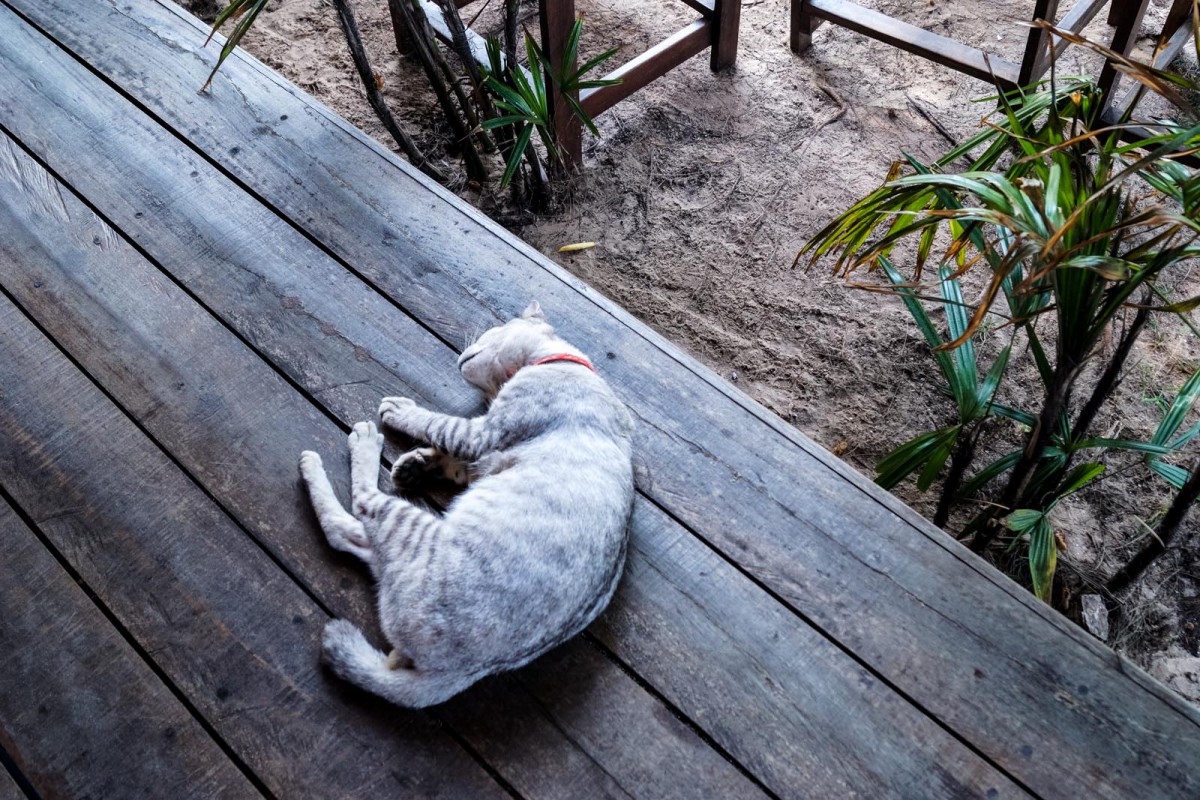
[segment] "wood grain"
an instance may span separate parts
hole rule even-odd
[[[0,242],[0,282],[181,462],[197,480],[327,607],[370,631],[377,627],[366,569],[331,552],[317,529],[295,472],[298,455],[305,448],[321,452],[343,497],[347,497],[345,432],[164,276],[152,267],[66,191],[53,187],[65,210],[59,217],[31,216],[20,192],[6,192],[0,204],[0,223],[7,234]],[[564,694],[561,672],[543,670],[528,676],[487,681],[441,713],[522,795],[555,798],[567,786],[577,787],[577,797],[605,796],[611,783],[645,797],[761,796],[760,790],[585,640],[567,646],[582,674],[573,680],[602,683],[603,693]],[[235,284],[231,289],[271,300],[256,321],[259,326],[287,331],[289,322],[308,320],[299,301],[280,304],[264,276],[292,269],[310,244],[292,234],[295,260],[270,257],[271,267],[258,267],[258,291]],[[54,184],[34,176],[36,165],[0,137],[0,155],[17,165],[25,185]],[[241,264],[201,259],[198,265],[216,279],[242,275]],[[235,198],[190,193],[194,205],[238,211]],[[311,348],[320,352],[329,336],[316,323],[305,328]],[[500,721],[511,733],[494,742],[488,719]],[[328,289],[324,281],[303,290],[304,300]],[[175,262],[193,262],[192,254],[175,250]],[[150,151],[137,149],[143,163],[154,164]],[[242,254],[252,262],[267,251],[253,250]],[[381,707],[403,720],[414,714]],[[546,766],[553,765],[555,780],[543,780]],[[658,770],[645,770],[643,761],[662,764]],[[371,415],[380,395],[372,391]],[[432,345],[451,353],[426,333]],[[307,650],[315,670],[317,653]],[[392,347],[401,358],[415,356]]]
[[[782,795],[816,790],[873,792],[884,783],[932,797],[958,797],[963,791],[1017,793],[1006,780],[643,499],[635,520],[629,579],[613,609],[627,624],[603,626],[601,640],[706,728],[735,758],[752,762],[760,779]],[[99,226],[62,187],[69,233],[16,209],[3,218],[14,242],[0,264],[23,261],[21,268],[0,269],[0,280],[60,341],[71,342],[79,360],[238,516],[336,610],[372,625],[370,609],[349,605],[319,560],[325,549],[280,540],[280,531],[305,530],[320,545],[303,506],[292,516],[284,503],[271,504],[273,519],[260,519],[263,497],[296,497],[291,465],[299,449],[317,444],[331,466],[345,462],[343,436],[232,335],[128,247],[92,247]],[[354,375],[358,365],[416,360],[429,346],[411,347],[403,328],[413,323],[392,307],[371,323],[384,332],[359,359],[337,359],[338,340],[326,331],[350,309],[370,309],[375,292],[331,261],[310,253],[306,240],[264,219],[254,238],[241,238],[221,220],[250,218],[254,210],[207,164],[193,170],[174,139],[139,138],[131,127],[88,145],[112,153],[124,186],[157,206],[157,221],[139,235],[139,246],[299,383],[316,379],[322,402],[345,423],[371,412],[381,390]],[[639,701],[628,679],[587,647],[577,643],[551,658],[580,667],[580,674],[538,666],[515,677],[527,698],[502,679],[489,694],[472,693],[446,710],[448,720],[522,792],[579,784],[572,765],[593,769],[600,763],[607,777],[641,795],[747,794],[723,762],[704,755],[695,737],[660,705]],[[588,748],[575,752],[529,734],[543,714]],[[443,356],[408,368],[455,374],[453,350],[435,342]],[[171,191],[170,166],[183,173],[198,172],[185,194]],[[42,105],[42,118],[65,137],[74,125]],[[729,627],[730,606],[746,619],[771,623]],[[296,366],[296,353],[323,366],[319,375]],[[166,169],[168,177],[156,192],[146,178]],[[69,94],[76,90],[66,73],[53,82]],[[213,251],[208,242],[236,242],[238,247]],[[474,401],[460,382],[461,408]],[[251,437],[246,430],[277,430],[268,437]],[[228,447],[230,441],[254,441],[254,447]],[[10,156],[32,174],[27,157]],[[135,166],[119,153],[140,153]],[[101,88],[79,87],[99,98]]]
[[[5,768],[8,762],[0,762],[0,800],[26,800],[27,796],[18,785],[15,777]],[[7,758],[6,752],[3,757]],[[4,752],[0,749],[0,753]]]
[[[5,344],[0,366],[0,482],[33,519],[83,581],[240,758],[276,796],[394,796],[398,792],[429,796],[441,792],[484,797],[505,797],[483,770],[422,715],[399,715],[350,695],[341,683],[323,674],[317,663],[319,632],[328,615],[319,607],[5,299],[0,299],[0,340]],[[387,771],[366,767],[387,762]]]
[[[154,63],[156,80],[180,87],[207,68],[197,49],[198,28],[168,9],[141,2],[125,13],[101,5],[21,4],[59,37],[334,253],[383,289],[447,342],[456,342],[473,329],[516,312],[534,294],[559,317],[564,335],[600,355],[604,371],[640,415],[639,448],[647,467],[639,485],[650,496],[942,722],[1039,791],[1051,793],[1065,781],[1095,787],[1099,796],[1154,790],[1166,796],[1187,796],[1195,790],[1196,715],[1151,679],[1036,603],[894,501],[606,301],[454,199],[411,174],[389,154],[248,57],[231,57],[211,98],[146,88],[144,63]],[[135,212],[151,210],[135,196],[112,210],[123,228],[141,235]],[[87,175],[75,170],[71,180],[86,189]],[[255,143],[230,155],[230,141]],[[103,38],[78,33],[103,27]]]
[[[261,795],[111,625],[6,502],[0,498],[0,606],[6,611],[0,615],[0,743],[40,795],[47,797],[256,797]],[[0,797],[22,796],[7,771],[0,767]]]

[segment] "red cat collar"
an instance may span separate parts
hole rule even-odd
[[[567,362],[579,364],[598,374],[595,368],[590,361],[583,357],[564,353],[547,356],[531,362],[529,366],[534,366],[558,362]]]

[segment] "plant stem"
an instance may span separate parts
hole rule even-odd
[[[1123,567],[1110,578],[1105,587],[1110,593],[1119,592],[1136,580],[1145,570],[1152,563],[1165,551],[1187,515],[1190,509],[1200,495],[1200,458],[1192,467],[1190,477],[1184,484],[1161,521],[1155,536]]]
[[[526,167],[521,170],[522,182],[514,181],[514,200],[523,199],[523,189],[519,184],[528,182],[531,196],[531,206],[537,211],[546,211],[553,203],[553,189],[544,165],[534,147],[527,147],[525,153]],[[521,0],[505,0],[504,52],[507,83],[511,86],[514,82],[511,77],[513,71],[521,68],[518,58],[519,19],[521,4]],[[507,159],[511,152],[510,148],[505,154]],[[519,187],[522,191],[516,192]]]
[[[975,424],[969,435],[965,430],[959,440],[951,457],[949,470],[945,479],[934,518],[934,524],[940,528],[944,528],[957,496],[967,469],[973,461],[978,437],[982,427],[982,422]]]
[[[1108,365],[1098,380],[1088,401],[1080,413],[1072,429],[1073,439],[1076,443],[1085,438],[1098,411],[1111,395],[1119,383],[1121,373],[1132,347],[1149,317],[1149,298],[1147,297],[1123,335]],[[1069,469],[1069,463],[1065,469]]]
[[[507,73],[520,66],[517,60],[517,37],[519,21],[520,0],[505,0],[504,51],[504,67]],[[537,189],[541,188],[536,171],[524,168],[519,170],[515,180],[510,183],[513,203],[518,208],[525,208],[526,183],[530,183],[535,199],[539,193]],[[505,126],[501,132],[505,144],[503,151],[506,163],[511,157],[515,134],[512,126]],[[510,86],[512,82],[510,74],[506,74],[503,78]]]
[[[451,33],[452,46],[471,81],[485,115],[489,118],[497,116],[488,95],[484,89],[483,77],[473,53],[464,23],[453,0],[435,0],[442,11],[443,17]]]
[[[532,146],[527,146],[525,152],[525,156],[528,164],[533,194],[533,206],[535,211],[546,211],[554,202],[552,185],[550,181],[544,165],[536,151]]]
[[[369,101],[377,116],[391,135],[413,164],[439,183],[448,184],[449,177],[434,165],[420,150],[414,142],[395,120],[377,84],[375,75],[370,65],[353,13],[346,0],[332,0],[357,70],[366,92]]]
[[[433,58],[459,103],[468,125],[477,136],[485,151],[494,152],[496,148],[488,133],[480,129],[479,115],[476,105],[463,89],[460,75],[455,72],[444,56],[440,46],[423,8],[418,0],[404,0],[412,10],[414,18],[420,25],[423,33],[430,46],[430,51]]]
[[[453,0],[436,0],[452,36],[452,46],[463,65],[474,86],[483,114],[487,118],[494,118],[498,115],[484,86],[483,78],[472,52],[466,29]],[[534,202],[544,208],[551,195],[548,181],[534,152],[532,158],[526,157],[532,166],[527,173],[533,186]],[[511,156],[514,137],[505,132],[498,139],[498,144],[507,163]],[[506,63],[506,70],[521,69],[515,57]],[[521,194],[519,189],[514,188],[514,199],[519,202]],[[506,20],[506,27],[516,26],[515,17],[513,21]],[[526,153],[530,154],[534,148],[527,148]]]
[[[487,172],[468,128],[450,96],[449,90],[435,62],[432,50],[436,50],[436,43],[431,40],[427,23],[422,16],[418,21],[412,7],[403,0],[387,0],[398,50],[402,43],[402,30],[421,63],[427,78],[455,138],[455,142],[463,156],[468,178],[480,182],[487,181]],[[463,97],[464,109],[467,105]]]
[[[519,19],[521,0],[505,0],[504,52],[507,66],[510,70],[517,62],[517,46]]]
[[[1001,531],[998,516],[1012,510],[1017,500],[1024,492],[1037,465],[1042,459],[1050,443],[1061,413],[1067,408],[1072,387],[1080,369],[1080,359],[1063,357],[1056,367],[1041,414],[1029,436],[1025,447],[996,506],[986,513],[972,540],[970,549],[981,554]]]

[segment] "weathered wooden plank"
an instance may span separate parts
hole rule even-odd
[[[397,794],[505,797],[482,769],[424,717],[396,715],[374,703],[360,702],[317,666],[320,629],[329,616],[71,364],[8,300],[0,297],[0,387],[0,481],[92,591],[245,764],[278,796],[393,796]]]
[[[635,516],[630,586],[622,589],[613,610],[626,624],[606,624],[600,635],[610,647],[707,728],[736,758],[753,763],[756,774],[778,793],[876,791],[881,783],[928,797],[958,797],[964,792],[1015,794],[1011,784],[643,499]],[[249,521],[264,498],[289,494],[289,465],[298,450],[321,438],[342,449],[338,433],[329,436],[302,410],[275,396],[288,393],[281,380],[203,312],[172,296],[171,283],[126,249],[91,246],[98,234],[64,187],[60,192],[81,226],[68,236],[17,211],[2,218],[13,242],[9,251],[23,266],[0,270],[0,279],[58,339],[103,345],[75,347],[78,358],[184,463],[200,475],[238,474],[235,488],[214,479],[211,490]],[[347,309],[371,308],[373,291],[332,262],[323,267],[298,236],[287,250],[265,225],[245,242],[220,219],[245,220],[252,212],[209,166],[201,165],[187,195],[150,188],[128,158],[120,158],[122,189],[156,201],[157,216],[138,241],[144,252],[170,260],[172,272],[210,308],[243,326],[251,319],[257,346],[302,382],[311,378],[287,363],[294,351],[322,361],[330,373],[317,376],[327,408],[347,422],[373,410],[379,391],[354,376],[358,363],[391,363],[407,357],[402,331],[413,323],[392,307],[372,323],[398,337],[342,364],[328,352],[339,345],[326,334]],[[553,658],[591,665],[577,674],[539,665],[515,678],[531,690],[523,714],[518,692],[495,691],[485,705],[475,693],[447,709],[448,718],[518,789],[577,785],[576,772],[563,766],[590,757],[637,794],[714,792],[714,781],[672,740],[693,741],[687,730],[622,687],[624,676],[595,664],[596,652],[574,645]],[[554,709],[555,721],[594,750],[562,753],[497,729],[529,726],[529,703]],[[141,154],[137,162],[161,171],[173,148],[115,132],[88,145]],[[179,239],[216,207],[205,242],[231,242],[229,249],[189,248]],[[319,566],[295,568],[300,577],[337,608],[337,593]],[[221,443],[246,438],[245,428],[277,429],[281,418],[290,423],[253,449],[229,449]],[[306,515],[280,518],[276,511],[274,531],[309,526]],[[73,125],[43,107],[41,120],[65,134]],[[658,713],[664,742],[650,748],[654,725],[640,718]],[[437,365],[454,375],[454,351],[444,347]],[[56,75],[55,84],[71,92],[70,76]],[[296,263],[308,264],[303,281],[294,279]],[[204,417],[205,436],[194,436],[197,417]],[[745,793],[726,779],[725,796]],[[275,542],[272,530],[260,530],[262,541]],[[253,283],[241,282],[253,264]],[[731,612],[744,622],[730,628]],[[12,159],[33,169],[20,153]]]
[[[630,318],[456,200],[405,171],[391,155],[257,63],[241,55],[231,59],[211,98],[145,88],[143,63],[153,62],[156,85],[183,86],[204,73],[206,61],[197,51],[197,30],[174,12],[140,2],[127,14],[100,5],[21,4],[59,37],[341,257],[347,259],[448,341],[517,310],[534,294],[559,313],[563,335],[609,357],[604,371],[647,424],[641,427],[638,445],[652,477],[640,483],[647,492],[937,717],[1034,787],[1050,793],[1066,779],[1112,794],[1151,789],[1182,797],[1192,790],[1196,715],[1151,679],[1046,610],[866,481]],[[228,142],[252,140],[254,146],[230,155]],[[136,231],[138,222],[119,208],[121,226]],[[362,157],[363,144],[377,153],[377,161]],[[102,26],[105,37],[79,35]],[[1026,754],[1055,753],[1053,761]],[[386,163],[397,169],[381,180]]]
[[[257,797],[260,793],[104,617],[4,499],[0,500],[0,608],[6,609],[0,616],[0,741],[22,773],[43,797]],[[5,769],[0,767],[0,797],[21,795]]]
[[[422,717],[398,719],[377,707],[347,705],[342,687],[321,676],[316,657],[320,626],[329,617],[267,557],[5,300],[0,298],[0,388],[0,481],[33,517],[63,555],[165,673],[273,792],[283,795],[392,795],[401,788],[423,796],[449,790],[503,797],[489,777]],[[387,762],[393,766],[386,772],[363,769],[362,764]]]
[[[0,748],[0,755],[5,758],[0,760],[0,800],[25,800],[27,796],[18,785],[15,777],[5,768],[7,764],[7,755]]]
[[[668,688],[673,702],[693,715],[755,774],[769,777],[769,786],[782,796],[1011,797],[1026,793],[927,719],[868,670],[855,663],[779,604],[765,602],[761,590],[708,548],[698,547],[692,535],[651,503],[636,504],[633,524],[638,546],[628,565],[628,577],[608,614],[592,628],[597,637],[639,669],[650,683]]]
[[[658,556],[648,581],[616,604],[642,634],[607,625],[616,650],[629,650],[666,685],[681,684],[688,706],[719,723],[733,740],[733,748],[762,764],[762,772],[780,786],[841,786],[858,783],[863,792],[884,779],[898,784],[913,781],[933,797],[939,784],[953,797],[975,773],[986,788],[1005,783],[911,708],[882,689],[833,648],[644,501],[639,506],[632,565],[641,564],[641,549],[669,540],[672,559]],[[95,238],[112,238],[99,224],[83,225],[89,215],[63,190],[72,224],[64,241],[57,226],[0,212],[12,244],[0,248],[11,265],[20,254],[21,267],[0,270],[0,278],[57,335],[73,341],[102,341],[103,364],[94,353],[80,350],[81,360],[124,398],[129,398],[128,376],[136,374],[147,395],[130,400],[152,430],[172,444],[187,439],[205,405],[227,407],[236,402],[219,394],[223,382],[242,395],[262,382],[255,375],[256,358],[221,345],[223,331],[213,321],[217,336],[207,335],[203,315],[181,313],[178,300],[156,310],[152,300],[170,294],[170,283],[116,245],[101,249],[91,245]],[[800,673],[814,707],[759,694],[771,675],[747,682],[744,652],[759,652],[783,674],[803,662],[813,667]],[[271,475],[288,469],[254,462],[219,445],[240,434],[223,426],[226,414],[206,419],[204,442],[216,442],[217,451],[208,457],[240,475]],[[898,743],[868,769],[851,755],[882,739],[876,731],[858,731],[848,741],[835,723],[850,708],[854,717],[897,732]],[[747,640],[739,640],[722,631],[721,608],[731,603],[746,606],[746,614],[776,622]],[[149,365],[162,365],[181,358],[188,364],[189,385],[204,387],[203,395],[191,401],[176,383],[184,368],[148,381]],[[306,335],[281,314],[272,292],[259,292],[272,298],[270,305],[259,304],[262,321],[289,339]],[[633,704],[607,688],[606,693],[572,703],[618,705],[623,737],[632,730]],[[506,727],[521,719],[518,713],[479,714],[479,702],[470,699],[453,721],[469,728],[473,719],[502,720]],[[651,574],[670,571],[671,560],[693,562],[689,584],[679,589]],[[486,755],[511,743],[525,750],[526,740],[473,735],[472,740]],[[709,584],[710,618],[697,619],[688,595]],[[287,418],[296,429],[302,414],[263,401],[264,427],[274,418]],[[616,748],[639,771],[654,763],[649,748]],[[716,669],[685,664],[690,653],[729,652]],[[243,477],[239,482],[253,498],[288,490]],[[560,692],[561,673],[546,669],[543,694]],[[555,759],[527,759],[529,769],[563,771]],[[856,698],[863,686],[873,686],[882,696],[864,703]],[[174,450],[181,459],[194,459],[196,446],[183,443]],[[328,285],[319,281],[297,304],[302,305]],[[198,270],[220,271],[220,265],[199,258]],[[323,341],[314,328],[306,340],[318,351]],[[32,169],[20,153],[11,156],[28,176]],[[279,457],[286,462],[303,441],[297,441]],[[830,722],[829,730],[810,724],[818,716]],[[118,321],[162,320],[153,327]],[[203,358],[177,355],[193,347]],[[611,684],[596,668],[585,673]],[[324,588],[319,575],[309,582],[320,591]],[[447,348],[444,362],[452,370],[452,354]],[[670,643],[660,652],[652,643]],[[651,771],[671,775],[664,766]]]
[[[0,204],[0,282],[159,439],[183,465],[329,608],[370,630],[376,625],[368,579],[362,566],[348,565],[344,576],[327,567],[337,557],[322,541],[295,475],[298,452],[317,448],[331,466],[345,462],[345,432],[119,238],[0,135],[0,156],[17,168]],[[543,670],[521,678],[488,681],[445,710],[443,716],[524,795],[553,797],[572,785],[572,797],[603,796],[620,786],[638,796],[687,798],[701,794],[735,797],[761,796],[756,787],[590,643],[578,641],[568,646],[572,664],[583,673],[574,682],[593,681],[605,691],[563,697],[560,671]],[[46,185],[63,206],[61,216],[32,213],[40,204],[23,204],[22,187]],[[277,317],[307,318],[279,303],[260,273],[258,290],[271,298],[256,324],[274,329]],[[282,253],[319,260],[320,252],[277,221],[294,239],[294,247]],[[495,742],[488,718],[523,734]],[[309,328],[309,344],[320,351],[329,335],[316,324]],[[305,288],[303,298],[329,291],[324,282]],[[193,194],[194,203],[216,208],[220,200]],[[199,268],[221,273],[221,264],[202,257]],[[242,218],[235,200],[220,206]],[[347,497],[344,469],[334,477]],[[414,713],[388,709],[402,720]],[[554,780],[540,780],[550,764]],[[374,393],[368,410],[371,415],[380,395]],[[450,351],[425,334],[449,359]],[[400,324],[413,324],[393,309]],[[254,296],[253,287],[233,286]],[[245,254],[255,261],[261,250]],[[176,251],[182,261],[192,254]]]

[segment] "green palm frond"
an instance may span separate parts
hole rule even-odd
[[[260,13],[267,4],[268,0],[234,0],[221,11],[216,18],[205,42],[206,47],[222,25],[230,19],[236,20],[235,26],[223,45],[217,61],[200,90],[202,92],[207,90],[216,74],[227,58],[231,54],[254,23]]]
[[[586,75],[610,59],[618,52],[618,48],[606,50],[573,70],[568,66],[576,63],[579,44],[582,32],[582,20],[577,18],[569,33],[564,49],[562,70],[554,70],[533,36],[526,32],[524,40],[528,69],[515,64],[504,67],[499,44],[494,38],[487,41],[490,68],[485,79],[485,85],[495,96],[495,105],[507,114],[480,123],[486,129],[516,124],[518,134],[499,187],[505,188],[515,174],[530,142],[535,129],[551,161],[561,161],[550,113],[550,100],[544,75],[549,75],[551,81],[562,94],[573,115],[594,135],[600,136],[595,123],[575,97],[579,90],[618,84],[620,79],[586,79]]]

